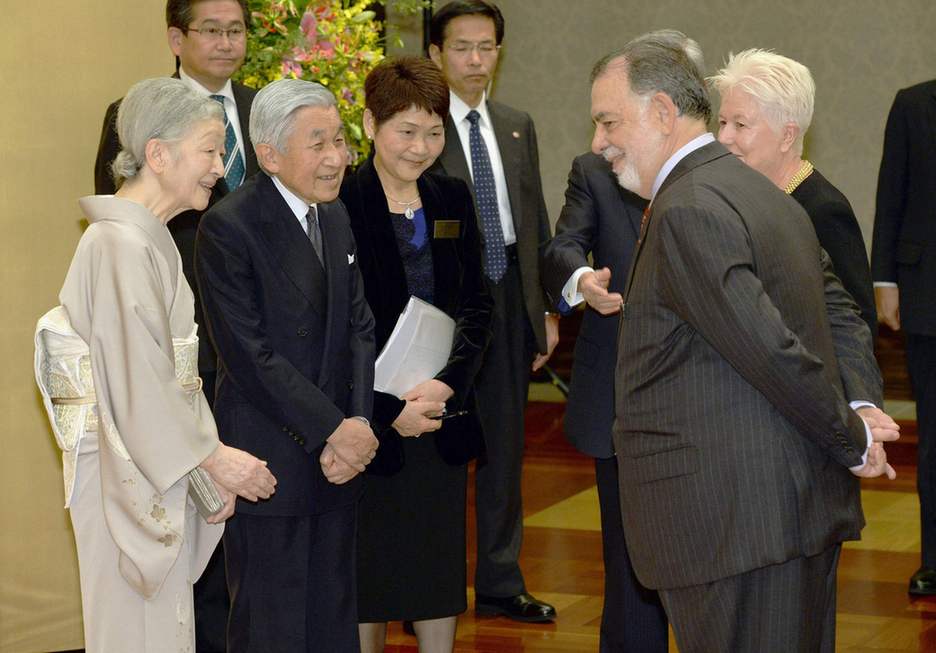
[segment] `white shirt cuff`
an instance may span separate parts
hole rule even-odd
[[[873,281],[873,287],[892,287],[896,288],[899,285],[895,282],[883,281]]]
[[[856,471],[865,465],[867,461],[868,451],[873,441],[873,439],[869,425],[862,420],[865,427],[867,442],[867,446],[862,456],[862,464],[849,468],[851,471]],[[873,403],[867,401],[859,400],[857,401],[853,401],[849,404],[852,409],[857,411],[860,407],[876,407]]]
[[[578,283],[582,275],[589,272],[594,272],[594,269],[588,266],[584,266],[575,270],[572,274],[569,279],[563,287],[562,292],[563,298],[570,307],[576,306],[584,301],[584,297],[578,290]]]

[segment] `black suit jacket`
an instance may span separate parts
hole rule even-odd
[[[502,160],[517,243],[517,248],[526,312],[535,336],[537,349],[544,354],[546,350],[544,315],[546,308],[546,300],[541,284],[539,271],[541,250],[550,239],[550,229],[540,175],[537,139],[534,124],[529,114],[488,99],[487,107]],[[467,159],[456,128],[449,116],[445,123],[445,148],[433,168],[466,182],[473,191],[473,186]]]
[[[844,287],[852,296],[860,308],[862,316],[872,333],[872,338],[876,338],[878,325],[871,276],[866,249],[858,222],[847,198],[818,171],[814,170],[790,195],[803,207],[813,223],[820,245],[826,250]]]
[[[451,464],[463,464],[478,454],[482,441],[473,384],[489,340],[492,300],[483,277],[479,234],[470,192],[462,180],[426,172],[417,182],[426,220],[433,260],[434,304],[456,321],[456,330],[451,355],[445,367],[436,377],[452,388],[455,393],[448,403],[449,411],[467,409],[468,415],[446,420],[442,428],[433,435],[441,456]],[[384,192],[371,158],[343,182],[341,197],[349,212],[352,230],[357,243],[358,259],[364,283],[365,296],[374,314],[376,347],[381,351],[410,297],[406,278]],[[391,426],[404,407],[404,402],[391,395],[374,391],[374,429],[381,433],[380,468],[374,467],[368,470],[386,473],[397,471],[403,462],[399,437]],[[437,220],[458,220],[460,229],[456,238],[436,238],[434,226]]]
[[[558,307],[563,287],[575,271],[584,266],[592,266],[587,257],[591,252],[594,269],[608,267],[612,272],[608,291],[623,293],[633,249],[639,234],[640,220],[647,201],[621,187],[607,162],[598,155],[588,153],[575,158],[570,172],[564,205],[557,224],[555,236],[546,248],[542,270],[543,284],[549,294],[551,306]],[[611,434],[614,416],[614,372],[617,355],[617,332],[620,318],[616,315],[604,316],[586,305],[584,318],[576,341],[570,388],[564,422],[566,435],[575,447],[587,455],[604,458],[613,455]]]
[[[194,252],[197,228],[202,211],[190,210],[173,217],[168,226],[181,256],[184,274],[195,295],[195,322],[200,326],[204,325],[194,266]],[[117,100],[109,105],[105,114],[94,170],[95,194],[114,194],[116,187],[111,171],[111,165],[120,150],[119,139],[116,130],[116,119],[121,100]],[[256,155],[249,140],[249,118],[252,101],[256,93],[254,89],[232,82],[232,90],[237,108],[241,132],[245,140],[245,179],[259,171]],[[214,350],[206,336],[205,330],[200,328],[198,333],[203,342],[199,349],[199,369],[201,373],[214,371],[216,367]],[[229,191],[223,177],[216,184],[209,199],[209,208]]]
[[[214,411],[222,440],[266,460],[279,483],[272,499],[255,504],[242,501],[237,510],[258,515],[295,515],[321,513],[357,500],[360,477],[344,485],[332,485],[323,475],[318,458],[326,439],[346,417],[371,415],[374,362],[373,317],[366,303],[347,213],[340,202],[318,205],[325,260],[324,271],[299,222],[266,173],[255,175],[205,213],[198,228],[196,267],[208,328],[217,349],[220,366]]]
[[[690,153],[669,173],[653,203],[645,238],[638,246],[625,293],[617,369],[615,442],[619,465],[625,532],[633,565],[642,584],[657,589],[697,585],[821,551],[843,540],[857,538],[863,525],[858,480],[847,468],[859,464],[867,442],[864,423],[846,403],[846,395],[881,402],[881,380],[873,356],[869,330],[835,276],[824,272],[814,227],[798,204],[716,142]],[[826,314],[831,292],[854,310]],[[847,373],[853,381],[845,388],[839,375]],[[838,332],[833,342],[832,320]]]
[[[933,293],[936,282],[936,218],[933,213],[936,199],[936,83],[934,79],[902,90],[897,93],[887,121],[878,184],[871,262],[873,281],[897,282],[899,289],[901,327],[909,333],[936,337],[936,304]]]

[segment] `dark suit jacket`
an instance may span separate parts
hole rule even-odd
[[[546,308],[546,299],[541,286],[539,271],[541,249],[549,241],[550,229],[540,176],[537,140],[533,122],[528,114],[488,99],[487,106],[502,161],[517,240],[517,248],[526,312],[535,336],[537,349],[544,354],[546,350],[544,315]],[[464,180],[474,192],[466,155],[463,151],[457,130],[451,118],[447,116],[445,126],[446,145],[433,168],[447,175]]]
[[[195,321],[201,327],[204,323],[194,268],[194,253],[196,234],[199,220],[203,212],[192,210],[181,213],[173,218],[168,227],[181,256],[184,274],[195,295]],[[114,194],[116,187],[110,168],[120,149],[119,139],[116,130],[116,121],[121,99],[109,105],[105,114],[94,170],[95,194]],[[256,155],[249,140],[249,118],[252,101],[256,93],[254,89],[232,82],[232,90],[237,108],[241,131],[245,141],[245,173],[247,178],[259,171]],[[199,349],[199,369],[202,373],[216,370],[215,354],[203,328],[198,331],[203,344]],[[216,184],[209,199],[209,208],[229,191],[223,177]]]
[[[866,249],[858,222],[847,198],[815,169],[790,195],[803,207],[813,223],[820,245],[826,250],[844,287],[853,297],[859,306],[862,316],[872,333],[872,338],[876,338],[878,325],[872,284]]]
[[[608,267],[612,274],[608,292],[623,293],[632,252],[639,234],[640,220],[647,201],[621,187],[606,161],[598,155],[588,153],[575,158],[570,172],[564,205],[557,224],[555,236],[546,248],[542,270],[543,284],[550,298],[550,305],[556,308],[561,298],[562,289],[575,270],[584,266]],[[613,455],[611,435],[614,416],[614,372],[617,355],[617,332],[620,318],[616,315],[604,316],[586,305],[584,318],[576,341],[570,388],[564,422],[566,435],[576,448],[590,456],[604,458]],[[590,252],[593,258],[593,265],[586,259]]]
[[[615,442],[619,465],[625,533],[637,577],[648,587],[665,589],[700,584],[819,552],[845,539],[856,539],[863,525],[858,480],[847,468],[859,464],[867,443],[864,423],[846,403],[845,396],[862,397],[881,405],[881,381],[872,353],[870,333],[857,311],[833,313],[839,343],[833,341],[827,294],[836,293],[845,304],[855,306],[834,276],[823,272],[820,247],[808,217],[798,204],[716,142],[690,153],[669,173],[653,203],[646,236],[635,252],[622,312],[617,374]],[[843,387],[838,359],[845,360],[852,387]]]
[[[325,440],[346,417],[371,415],[374,360],[373,317],[366,303],[347,213],[340,202],[318,205],[326,264],[324,272],[302,227],[266,173],[256,174],[203,215],[198,229],[196,269],[209,329],[219,356],[218,387],[214,411],[222,441],[265,459],[279,483],[272,499],[254,504],[242,501],[237,510],[258,515],[298,515],[324,512],[356,500],[360,489],[360,476],[345,485],[333,485],[324,478],[318,459]]]
[[[878,184],[871,262],[873,281],[897,282],[899,289],[901,327],[909,333],[936,337],[936,304],[933,293],[936,282],[936,218],[933,213],[936,197],[936,79],[904,89],[897,93],[887,121]]]
[[[462,180],[426,172],[417,182],[426,220],[433,260],[434,304],[457,322],[451,355],[445,367],[436,377],[452,388],[455,393],[448,403],[450,411],[468,409],[468,415],[447,420],[433,436],[442,458],[451,464],[463,464],[478,454],[482,440],[473,385],[491,334],[489,329],[492,301],[483,277],[479,234],[470,192]],[[341,197],[349,212],[352,231],[357,242],[358,260],[364,282],[365,296],[374,314],[376,347],[381,351],[410,297],[404,269],[382,187],[371,158],[343,182]],[[392,395],[374,391],[374,429],[381,433],[380,469],[368,467],[370,471],[392,473],[402,466],[402,448],[398,436],[391,426],[402,410],[405,403]],[[460,221],[461,228],[456,238],[434,237],[434,222],[442,219]]]

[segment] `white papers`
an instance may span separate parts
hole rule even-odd
[[[393,331],[376,361],[374,386],[376,390],[400,397],[419,383],[434,378],[444,367],[450,356],[455,330],[455,321],[437,308],[415,297],[411,296]]]

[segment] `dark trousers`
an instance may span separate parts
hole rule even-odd
[[[225,575],[223,544],[219,542],[218,546],[200,577],[193,587],[196,643],[196,653],[224,653],[226,649],[226,627],[230,605]],[[203,383],[203,391],[210,406],[213,406],[216,375],[216,371],[200,369],[199,373]]]
[[[481,422],[484,434],[485,452],[478,461],[476,471],[477,564],[475,578],[475,593],[498,597],[512,596],[526,591],[518,560],[522,541],[521,469],[524,444],[524,420],[533,350],[533,334],[526,313],[519,270],[517,264],[512,262],[501,281],[490,285],[494,301],[492,321],[492,339],[475,384]]]
[[[668,632],[666,615],[657,592],[643,587],[633,571],[627,550],[622,522],[620,497],[616,457],[595,459],[596,479],[600,506],[605,586],[600,635],[600,653],[655,653],[668,651]]]
[[[906,334],[906,350],[909,374],[916,403],[918,442],[917,484],[921,511],[921,543],[922,565],[931,568],[936,568],[936,337],[913,334]]]
[[[288,517],[262,517],[240,513],[228,521],[224,536],[227,574],[231,603],[227,642],[229,653],[359,653],[355,574],[356,507],[352,505],[319,515]]]
[[[660,595],[673,628],[680,653],[711,653],[717,651],[736,653],[835,653],[836,574],[841,546],[836,545],[815,556],[798,558],[706,584],[671,590],[661,590]]]

